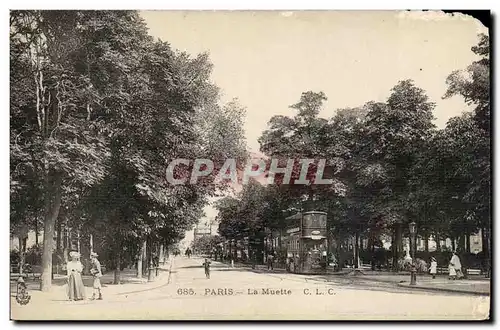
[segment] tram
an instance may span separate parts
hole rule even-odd
[[[287,265],[287,270],[292,273],[305,274],[321,274],[326,272],[327,262],[327,213],[319,211],[308,211],[310,212],[298,213],[287,218],[286,223],[285,232],[282,236],[282,243],[287,255],[286,261]]]

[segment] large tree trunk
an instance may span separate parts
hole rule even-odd
[[[397,258],[399,259],[401,257],[404,250],[403,243],[403,227],[402,229],[403,224],[401,223],[397,223],[396,239],[398,250],[398,254]]]
[[[116,257],[116,266],[114,272],[114,279],[113,284],[121,284],[121,247],[118,247],[118,249]]]
[[[455,251],[456,251],[456,241],[455,237],[453,237],[451,238],[452,246],[452,250]]]
[[[424,250],[427,254],[429,251],[429,237],[428,233],[425,233],[424,238]]]
[[[402,250],[403,252],[402,228],[402,224],[396,222],[395,227],[395,244],[394,242],[395,248],[395,253],[393,256],[393,271],[398,272],[399,270],[399,265],[398,263]]]
[[[23,274],[24,262],[25,258],[25,254],[23,250],[23,238],[21,234],[18,238],[19,244],[19,273],[22,274]]]
[[[465,236],[464,234],[460,235],[459,234],[458,241],[458,248],[462,254],[463,253],[466,251],[466,246],[465,248],[466,243]]]
[[[143,246],[142,243],[138,254],[137,267],[137,278],[142,278],[143,274]]]
[[[80,236],[80,232],[81,231],[77,230],[77,252],[80,253],[81,253],[81,247]]]
[[[37,216],[35,219],[35,245],[37,245],[38,247],[39,241],[39,236],[38,238],[39,234],[38,221],[39,220]]]
[[[159,249],[159,257],[158,262],[163,264],[164,262],[164,245],[162,244],[160,244]]]
[[[147,257],[146,252],[147,242],[145,239],[142,244],[141,252],[142,264],[142,274],[145,275],[147,274]]]
[[[67,227],[65,225],[64,232],[64,249],[63,253],[64,257],[64,261],[66,264],[69,260],[70,241],[69,228],[65,228]]]
[[[441,240],[439,232],[436,232],[435,234],[435,238],[434,238],[436,242],[436,250],[437,252],[441,252]]]
[[[397,253],[396,234],[396,230],[395,226],[393,226],[391,236],[391,241],[392,259],[392,270],[393,272],[397,272]]]
[[[490,255],[489,250],[490,252],[489,245],[489,233],[488,228],[482,228],[481,230],[482,242],[483,265],[483,272],[485,273],[486,277],[490,277]]]
[[[356,229],[355,236],[354,253],[354,267],[357,268],[358,268],[359,264],[358,259],[359,261],[359,231],[360,230]]]
[[[468,227],[467,230],[465,232],[465,251],[466,253],[470,253],[471,252],[470,245],[470,230]]]
[[[56,177],[52,187],[54,189],[50,189],[45,193],[47,194],[45,206],[44,232],[43,243],[42,266],[43,271],[42,273],[40,286],[41,290],[45,292],[51,290],[52,278],[52,257],[54,238],[56,220],[58,216],[61,204],[61,189],[62,177],[59,173]],[[51,195],[53,195],[53,200],[51,200]]]
[[[371,255],[371,269],[374,271],[376,268],[375,249],[375,241],[372,234],[370,235],[369,244]]]
[[[20,229],[17,234],[19,243],[19,273],[22,274],[25,267],[26,247],[28,237],[29,229],[27,225],[23,225]]]
[[[56,249],[58,252],[61,251],[61,241],[62,243],[61,236],[61,231],[62,225],[60,220],[58,220],[56,221],[57,225],[56,240]]]
[[[153,280],[153,276],[152,267],[153,267],[152,252],[153,247],[152,245],[151,238],[149,237],[147,238],[146,251],[146,257],[148,270],[147,271],[148,277],[148,281],[152,281]]]

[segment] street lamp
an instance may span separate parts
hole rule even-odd
[[[410,285],[416,285],[416,275],[415,254],[415,245],[414,247],[416,236],[416,223],[412,221],[409,225],[409,229],[411,238],[410,245],[411,255],[412,261],[411,268],[410,273],[411,271],[411,276]]]

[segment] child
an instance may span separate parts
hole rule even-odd
[[[100,263],[98,259],[96,258],[98,257],[97,253],[93,252],[91,252],[90,256],[92,265],[91,272],[91,273],[93,277],[93,292],[92,299],[93,301],[96,297],[96,292],[98,295],[98,300],[102,300],[101,286],[100,277],[102,277],[102,272]]]
[[[433,256],[431,259],[430,269],[430,273],[431,275],[434,280],[437,272],[437,262],[435,258]]]
[[[205,258],[205,262],[203,264],[205,271],[206,278],[209,279],[210,277],[210,263],[207,258]]]
[[[455,280],[457,274],[453,264],[450,263],[449,266],[449,279],[451,280]]]

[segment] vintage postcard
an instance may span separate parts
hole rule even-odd
[[[490,316],[491,232],[490,12],[467,13],[444,11],[163,11],[11,10],[10,15],[10,286],[11,320],[489,320]]]

